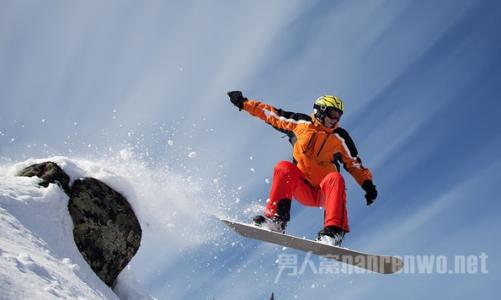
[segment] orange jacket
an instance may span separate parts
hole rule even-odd
[[[297,114],[277,109],[270,105],[254,100],[246,100],[243,109],[252,115],[261,119],[272,126],[276,129],[288,134],[293,144],[293,157],[294,161],[298,167],[304,174],[309,183],[315,187],[318,187],[323,178],[328,174],[332,172],[339,172],[339,162],[343,163],[345,169],[352,175],[359,185],[362,185],[365,180],[372,180],[372,175],[369,169],[365,168],[362,164],[357,152],[355,145],[346,131],[336,125],[335,128],[327,128],[314,118],[304,114]]]

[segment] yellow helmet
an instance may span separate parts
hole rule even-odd
[[[339,97],[331,95],[323,95],[316,100],[314,104],[314,108],[318,111],[325,111],[330,108],[330,109],[334,109],[342,113],[343,113],[344,109],[344,104],[342,100]]]

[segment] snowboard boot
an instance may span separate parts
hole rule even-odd
[[[285,229],[290,218],[291,200],[289,199],[283,199],[278,201],[277,205],[276,214],[271,218],[261,215],[259,215],[253,218],[254,224],[257,226],[262,227],[275,232],[285,233]]]
[[[319,232],[318,231],[318,236],[317,241],[334,246],[341,246],[342,241],[344,237],[345,233],[341,228],[334,226],[328,226],[324,228]]]
[[[277,217],[271,218],[262,215],[258,215],[253,218],[254,224],[255,225],[262,228],[272,231],[280,233],[285,233],[285,230],[287,223],[278,219]]]

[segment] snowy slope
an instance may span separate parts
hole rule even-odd
[[[38,178],[15,177],[16,172],[33,163],[50,160],[59,164],[73,180],[83,176],[91,176],[110,179],[114,176],[97,166],[85,161],[77,164],[62,156],[40,160],[31,160],[12,166],[0,166],[0,284],[1,290],[0,299],[118,299],[117,295],[98,278],[81,256],[73,240],[71,218],[67,209],[68,197],[58,186],[52,184],[45,188],[38,186]],[[130,268],[126,268],[120,276],[116,289],[121,299],[146,299],[150,298],[141,291]]]
[[[221,184],[218,178],[199,178],[177,174],[164,166],[148,165],[129,149],[123,149],[116,156],[90,160],[76,158],[52,157],[40,159],[30,159],[21,163],[0,165],[0,275],[1,299],[118,299],[147,299],[151,299],[150,293],[162,299],[182,299],[188,293],[196,292],[203,276],[210,276],[215,267],[219,268],[222,249],[233,249],[243,247],[232,239],[227,239],[224,226],[213,217],[214,215],[235,217],[236,212],[242,213],[241,203],[227,200],[238,196],[239,189],[232,190]],[[80,255],[72,238],[72,223],[67,208],[68,198],[56,184],[45,188],[38,186],[38,178],[16,177],[16,173],[29,165],[50,160],[58,164],[70,177],[72,182],[80,177],[93,177],[104,182],[125,196],[129,201],[140,221],[143,232],[140,250],[120,275],[113,291],[100,281]],[[253,204],[243,209],[244,219],[258,210],[262,210],[261,206]],[[187,272],[173,271],[181,265]],[[206,297],[213,299],[212,292]],[[164,286],[170,287],[166,293]]]

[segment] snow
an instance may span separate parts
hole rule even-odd
[[[119,154],[121,159],[126,161],[131,159],[134,156],[133,149],[129,147],[127,148],[123,148],[125,149],[120,150]]]
[[[18,171],[31,164],[49,160],[53,161],[63,168],[73,181],[79,177],[92,176],[113,183],[119,181],[118,177],[100,166],[88,161],[73,161],[63,157],[54,157],[47,159],[31,159],[7,168],[4,166],[0,167],[0,284],[1,290],[0,299],[118,299],[117,294],[123,299],[152,299],[141,289],[129,265],[120,275],[116,287],[116,294],[98,278],[82,257],[73,240],[73,224],[67,209],[68,197],[57,185],[51,184],[46,188],[38,186],[40,179],[35,177],[28,178],[14,176]]]
[[[214,215],[221,216],[234,215],[240,201],[222,203],[228,193],[227,187],[221,183],[219,177],[202,184],[199,178],[176,174],[161,166],[148,166],[136,148],[125,147],[117,150],[115,156],[91,160],[58,156],[38,159],[31,159],[13,164],[0,165],[0,284],[1,290],[0,299],[117,299],[117,295],[122,299],[152,299],[141,286],[141,282],[150,283],[146,288],[150,291],[155,278],[169,266],[179,263],[186,252],[211,245],[225,233],[220,231],[219,222],[213,222]],[[55,161],[70,177],[70,184],[82,177],[92,177],[102,181],[126,197],[136,213],[143,231],[140,250],[120,275],[113,291],[98,278],[83,259],[73,241],[72,222],[67,210],[68,198],[58,186],[52,184],[45,188],[38,186],[39,179],[14,176],[21,170],[28,166],[47,161]],[[230,190],[232,197],[238,198],[242,187]],[[174,291],[171,295],[162,294],[162,298],[180,298]]]
[[[51,184],[46,188],[38,188],[38,178],[25,178],[1,175],[0,180],[0,231],[0,285],[2,289],[1,299],[118,299],[115,295],[92,271],[78,251],[72,237],[72,224],[71,219],[66,209],[68,198],[58,186]]]
[[[114,289],[117,296],[122,300],[148,300],[153,298],[146,293],[145,293],[143,288],[137,278],[131,267],[127,266],[120,274],[116,285]]]

